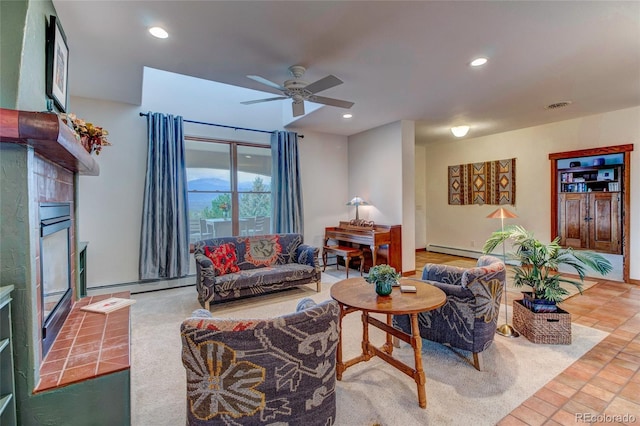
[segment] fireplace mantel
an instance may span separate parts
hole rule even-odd
[[[99,165],[80,143],[76,138],[75,133],[55,113],[22,111],[0,108],[0,142],[24,144],[33,147],[34,151],[46,159],[71,171],[84,175],[99,176]]]

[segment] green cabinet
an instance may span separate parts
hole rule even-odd
[[[14,286],[2,286],[0,289],[0,425],[7,426],[13,426],[17,425],[16,416],[15,391],[13,356],[12,331],[11,314],[11,293]]]

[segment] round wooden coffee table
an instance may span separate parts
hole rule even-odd
[[[416,287],[416,293],[402,293],[399,287],[394,287],[390,296],[378,296],[375,290],[375,286],[366,282],[363,278],[351,278],[333,284],[330,291],[331,297],[340,304],[340,325],[342,330],[342,318],[352,312],[361,311],[363,325],[362,354],[350,360],[342,362],[342,332],[338,344],[336,373],[338,381],[342,379],[342,373],[350,366],[377,356],[414,379],[417,385],[418,399],[420,408],[426,408],[427,404],[425,385],[425,375],[423,370],[421,353],[422,343],[418,327],[418,313],[428,311],[443,306],[447,298],[443,291],[432,285],[417,280],[401,279],[402,285],[412,285]],[[392,356],[393,348],[393,336],[410,344],[414,349],[415,368],[410,367]],[[392,327],[392,315],[403,315],[410,314],[411,322],[411,335]],[[373,346],[369,341],[369,324],[386,333],[386,343],[380,348]],[[386,324],[368,314],[381,313],[386,314],[387,318]]]

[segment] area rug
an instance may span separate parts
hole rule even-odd
[[[460,424],[493,425],[505,416],[605,337],[608,333],[577,325],[572,325],[573,341],[571,345],[536,345],[523,338],[511,339],[498,336],[484,355],[485,371],[479,372],[471,365],[468,353],[459,354],[441,345],[423,341],[423,363],[427,380],[426,389],[428,406],[425,410],[418,407],[416,386],[413,380],[378,358],[350,367],[337,384],[337,425],[456,425]],[[181,361],[180,323],[199,307],[194,286],[156,292],[132,295],[137,303],[131,306],[132,330],[132,422],[134,426],[184,424],[186,416],[185,373]],[[319,294],[310,286],[243,300],[214,305],[212,310],[216,316],[239,318],[265,318],[294,311],[297,303],[302,297],[310,297],[319,302],[330,298],[330,285],[340,279],[323,273],[323,289]],[[358,313],[345,316],[343,324],[344,359],[358,355],[363,327]],[[393,354],[412,366],[413,356],[411,348],[404,343]],[[384,339],[381,332],[371,329],[371,341],[381,345]]]

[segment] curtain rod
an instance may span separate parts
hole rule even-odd
[[[206,125],[219,127],[228,128],[235,130],[241,130],[272,134],[276,131],[270,131],[255,129],[239,127],[232,126],[213,123],[205,122],[183,119],[184,122],[188,122],[190,123]],[[148,113],[139,112],[139,116],[148,116]],[[304,135],[299,134],[298,137],[300,138],[304,138]]]

